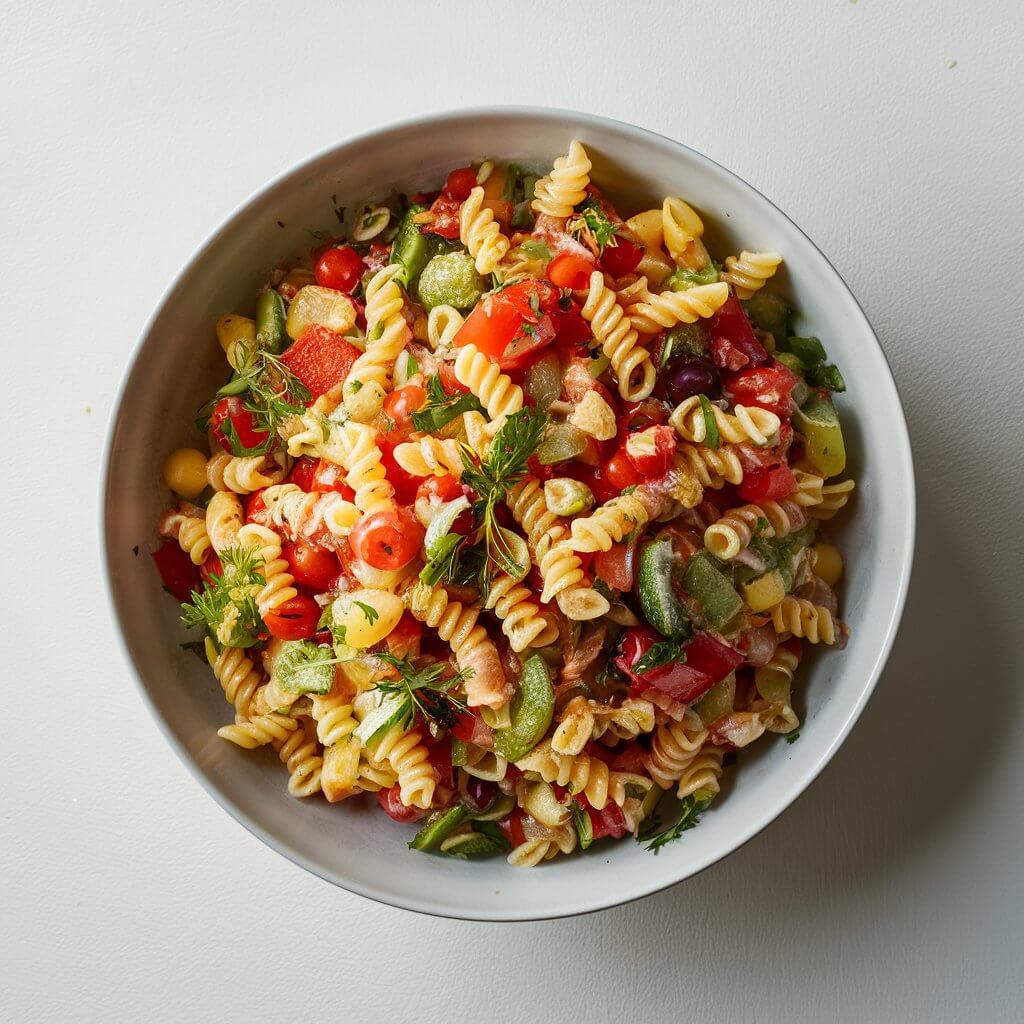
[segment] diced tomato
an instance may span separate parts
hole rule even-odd
[[[176,540],[167,539],[161,545],[151,556],[164,586],[181,602],[189,602],[191,591],[200,589],[200,573],[198,567],[192,563],[190,556],[182,549]]]
[[[350,294],[358,285],[365,268],[361,256],[350,246],[345,245],[337,247],[331,246],[325,249],[316,260],[314,272],[317,285]]]
[[[667,423],[669,413],[664,403],[654,398],[649,398],[638,402],[628,404],[623,412],[619,416],[617,421],[620,440],[624,440],[627,433],[641,431],[651,426]]]
[[[554,476],[565,475],[577,480],[587,485],[594,495],[597,502],[603,504],[622,493],[622,485],[616,485],[607,471],[608,465],[595,467],[583,466],[576,463],[569,463],[558,470],[551,467],[543,467],[552,470],[551,474],[543,479],[549,479]],[[633,472],[631,463],[623,456],[622,460]]]
[[[245,407],[242,399],[236,396],[222,398],[214,408],[210,422],[211,430],[223,450],[229,453],[233,453],[232,439],[243,449],[250,450],[260,447],[266,443],[269,435],[265,432],[257,430],[252,412]]]
[[[559,348],[568,351],[577,351],[584,356],[589,356],[589,351],[583,347],[592,339],[592,330],[586,320],[574,309],[567,310],[555,309],[550,313],[555,332],[555,341]]]
[[[459,715],[458,719],[452,729],[452,735],[463,742],[469,743],[488,748],[493,748],[493,730],[485,723],[480,716],[472,711],[468,711]]]
[[[213,576],[220,576],[223,572],[223,568],[221,560],[218,555],[211,550],[200,567],[200,574],[204,583],[209,583]]]
[[[390,243],[371,242],[368,254],[364,258],[364,263],[367,273],[375,273],[387,266],[390,260],[391,251],[391,247]],[[365,327],[365,320],[360,326]],[[357,303],[357,310],[360,304]]]
[[[397,507],[378,511],[362,517],[351,532],[350,541],[356,556],[371,566],[381,570],[395,570],[403,568],[416,557],[423,542],[425,530],[408,507]]]
[[[558,287],[579,290],[587,288],[591,274],[595,268],[593,262],[573,253],[563,252],[555,256],[548,264],[546,272],[548,279]]]
[[[740,497],[749,502],[772,501],[778,500],[792,494],[796,487],[795,475],[787,465],[778,465],[766,468],[755,468],[747,472],[737,488]]]
[[[605,837],[622,838],[629,830],[625,816],[621,808],[611,800],[600,811],[593,808],[582,793],[574,795],[574,799],[583,806],[590,820],[594,841]]]
[[[472,343],[476,348],[496,361],[502,370],[523,368],[537,352],[553,340],[555,335],[553,321],[546,310],[557,302],[557,292],[545,282],[529,280],[514,284],[498,293],[485,296],[465,321],[455,337],[454,344],[460,346]]]
[[[748,365],[757,367],[766,365],[771,361],[769,355],[755,335],[745,311],[736,295],[732,293],[710,321],[710,331],[712,338],[711,352],[713,360],[720,369],[738,370]]]
[[[332,491],[340,493],[347,501],[354,501],[354,490],[345,483],[346,473],[343,467],[334,462],[327,459],[321,458],[316,462],[310,490],[323,493]]]
[[[329,590],[336,581],[341,571],[339,560],[334,552],[306,540],[302,540],[283,545],[282,554],[289,564],[289,571],[297,583],[319,593]]]
[[[681,703],[691,703],[742,663],[743,656],[708,634],[698,633],[683,648],[686,662],[668,664],[637,674],[632,668],[654,644],[664,639],[650,627],[639,626],[629,629],[624,635],[621,645],[621,653],[615,660],[615,665],[632,680],[632,693],[637,695],[649,689],[656,689]]]
[[[394,455],[394,449],[406,440],[402,435],[377,434],[377,443],[381,453],[381,462],[385,469],[386,478],[395,490],[395,501],[401,505],[409,505],[413,503],[422,478],[411,475],[399,465]]]
[[[635,558],[637,539],[627,542],[616,543],[606,552],[596,552],[593,564],[593,572],[613,589],[625,592],[632,589],[635,575]]]
[[[638,471],[633,461],[628,455],[623,444],[614,454],[604,467],[604,474],[609,483],[620,493],[624,488],[637,485],[645,479],[644,475]]]
[[[440,476],[431,476],[424,479],[417,489],[416,500],[422,499],[429,501],[435,498],[443,502],[447,502],[455,500],[462,496],[472,499],[473,492],[467,487],[462,485],[453,475],[447,474]],[[467,509],[456,518],[451,528],[451,532],[466,536],[472,530],[474,521],[472,511]]]
[[[447,195],[461,203],[469,197],[470,193],[477,183],[477,170],[471,166],[467,166],[451,171],[447,177],[443,190]]]
[[[312,598],[303,594],[299,594],[266,613],[264,621],[269,632],[277,639],[288,640],[308,639],[314,636],[321,612],[320,608]]]
[[[438,372],[442,390],[448,395],[455,395],[468,393],[470,389],[461,383],[455,375],[452,363],[441,361],[438,367]]]
[[[319,324],[315,324],[308,327],[298,339],[281,356],[281,361],[305,386],[314,400],[345,380],[353,364],[360,354],[358,349],[338,334]]]
[[[402,616],[397,624],[384,640],[390,654],[399,658],[406,657],[415,658],[419,657],[423,630],[421,623],[408,612],[403,612]]]
[[[634,433],[626,441],[625,452],[635,469],[646,479],[653,479],[664,475],[671,465],[676,448],[677,432],[669,425],[655,425]]]
[[[605,248],[601,256],[601,267],[613,278],[620,278],[635,271],[644,255],[644,249],[623,236],[617,235]]]
[[[434,219],[431,223],[423,225],[421,229],[423,233],[432,234],[452,240],[459,238],[460,226],[460,213],[461,201],[446,193],[442,192],[431,205],[430,212],[434,215]]]
[[[526,839],[523,827],[523,821],[525,814],[521,808],[516,807],[507,818],[498,823],[501,830],[512,846],[517,847],[525,843]]]
[[[411,413],[420,410],[427,402],[427,395],[425,389],[419,385],[410,383],[390,393],[385,397],[382,408],[383,415],[392,421],[393,427],[389,424],[389,428],[399,433],[407,435],[413,430],[413,424],[411,418]]]
[[[741,370],[726,380],[726,389],[731,395],[733,403],[748,406],[754,406],[771,411],[784,420],[788,420],[792,412],[791,392],[798,382],[797,376],[787,367],[779,362],[771,366]]]
[[[267,526],[271,526],[271,519],[264,500],[264,492],[267,488],[261,488],[251,493],[246,500],[245,507],[245,522]]]
[[[641,773],[646,771],[644,762],[648,752],[640,743],[633,741],[616,752],[611,763],[612,770],[620,772]]]
[[[294,484],[307,493],[315,489],[314,482],[318,460],[307,456],[302,456],[293,465],[286,479],[288,483]]]
[[[421,819],[429,812],[415,807],[408,807],[402,803],[400,795],[401,786],[397,784],[391,788],[379,790],[377,795],[378,803],[385,813],[394,820],[401,823],[410,823]]]

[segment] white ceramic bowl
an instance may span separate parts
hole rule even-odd
[[[469,111],[407,121],[339,144],[280,176],[250,198],[204,241],[171,285],[139,340],[111,426],[103,517],[112,601],[146,699],[175,749],[210,793],[247,828],[281,853],[332,883],[388,904],[450,917],[497,920],[560,917],[607,907],[640,897],[689,877],[734,850],[779,815],[820,772],[848,733],[873,689],[895,635],[910,574],[914,527],[913,469],[904,416],[888,365],[865,316],[843,281],[815,245],[776,207],[739,178],[693,150],[639,128],[590,115],[544,109],[511,108]],[[332,196],[349,207],[388,192],[436,188],[451,168],[490,156],[545,168],[575,136],[583,140],[594,162],[593,178],[626,211],[639,210],[679,193],[703,213],[712,251],[721,257],[742,247],[780,251],[786,259],[783,281],[803,315],[803,327],[821,337],[849,385],[839,404],[858,490],[841,538],[849,561],[841,608],[853,631],[847,650],[812,658],[796,693],[806,695],[805,719],[798,744],[769,739],[726,774],[726,791],[695,829],[654,857],[632,841],[602,842],[581,857],[559,859],[532,870],[512,869],[501,859],[470,863],[408,851],[405,844],[413,828],[395,825],[371,800],[332,806],[319,799],[299,801],[286,794],[285,775],[273,752],[245,752],[217,738],[214,731],[231,717],[212,673],[178,645],[185,639],[175,604],[162,590],[147,553],[154,545],[154,524],[168,497],[160,482],[160,459],[172,448],[192,441],[193,412],[224,379],[224,360],[212,337],[213,320],[224,311],[247,311],[270,266],[311,246],[310,230],[336,227]]]

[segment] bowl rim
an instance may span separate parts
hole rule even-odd
[[[861,715],[876,686],[891,651],[904,612],[915,553],[916,495],[913,456],[903,402],[890,362],[871,323],[848,284],[819,246],[776,204],[738,174],[694,148],[658,132],[619,119],[565,108],[528,105],[494,105],[459,108],[397,119],[339,139],[280,171],[241,200],[199,241],[159,297],[133,345],[112,402],[105,435],[98,493],[98,524],[103,555],[105,589],[121,653],[132,670],[135,685],[165,739],[205,791],[245,829],[283,857],[329,883],[382,904],[430,916],[461,920],[504,922],[548,920],[576,916],[608,909],[656,894],[697,875],[739,849],[789,810],[829,764]],[[772,208],[823,260],[860,314],[880,355],[895,395],[900,432],[892,440],[889,456],[899,461],[907,483],[908,497],[901,534],[901,557],[894,606],[870,671],[856,701],[851,705],[841,726],[819,756],[778,800],[778,809],[759,824],[738,828],[730,841],[679,876],[663,884],[626,886],[605,897],[601,894],[587,895],[545,912],[517,912],[514,908],[469,912],[424,897],[402,898],[384,889],[337,876],[274,835],[241,809],[202,771],[159,712],[143,680],[143,669],[128,643],[114,582],[114,539],[109,515],[114,468],[113,441],[128,387],[145,346],[170,297],[217,238],[236,223],[255,202],[307,168],[355,144],[402,129],[484,118],[502,120],[525,119],[563,123],[569,119],[584,127],[630,134],[665,148],[675,148]]]

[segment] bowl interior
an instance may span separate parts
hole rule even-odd
[[[860,307],[825,258],[780,211],[729,172],[674,142],[616,122],[559,111],[510,110],[456,114],[398,126],[340,145],[281,177],[251,199],[208,239],[175,281],[142,336],[112,425],[104,511],[108,563],[114,605],[146,696],[172,742],[213,795],[244,824],[281,852],[336,884],[395,905],[449,916],[498,919],[548,917],[583,912],[641,896],[692,875],[747,840],[787,806],[829,759],[862,708],[886,657],[902,607],[912,552],[914,504],[912,469],[904,418],[888,366]],[[287,794],[283,770],[272,751],[245,752],[217,738],[215,729],[230,719],[230,710],[208,668],[178,644],[187,639],[177,619],[177,605],[162,591],[147,552],[154,546],[154,524],[167,498],[159,477],[162,456],[176,446],[199,442],[192,425],[196,408],[224,380],[224,359],[213,338],[212,323],[223,311],[248,312],[269,268],[309,249],[316,231],[336,228],[336,207],[356,207],[393,189],[408,192],[436,187],[450,168],[491,155],[544,169],[575,135],[583,140],[594,161],[593,179],[629,214],[679,193],[704,214],[711,251],[721,257],[740,248],[778,250],[787,260],[781,280],[803,315],[802,329],[820,336],[848,382],[839,403],[857,487],[852,515],[837,521],[836,532],[849,561],[841,608],[854,633],[847,649],[811,659],[797,691],[805,720],[798,744],[765,738],[726,773],[726,792],[695,829],[654,857],[632,842],[601,843],[581,858],[558,859],[533,871],[512,870],[501,860],[471,863],[412,853],[405,845],[410,829],[394,824],[366,798],[334,806],[320,800],[297,801]]]

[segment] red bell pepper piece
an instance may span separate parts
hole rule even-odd
[[[769,366],[742,370],[728,378],[726,387],[732,398],[733,404],[759,407],[774,413],[787,422],[791,415],[793,406],[791,392],[798,382],[798,377],[787,367],[779,363]]]
[[[786,464],[762,468],[755,468],[746,472],[742,481],[736,489],[742,499],[749,502],[776,501],[793,493],[797,486],[794,473]]]
[[[758,340],[738,298],[733,293],[715,314],[710,323],[710,331],[712,338],[712,358],[718,367],[737,370],[749,366],[766,366],[771,360],[767,352]]]
[[[606,837],[620,838],[626,834],[629,830],[624,813],[620,807],[610,800],[602,810],[596,810],[590,805],[583,794],[577,794],[573,797],[584,809],[590,819],[591,824],[593,841]]]
[[[308,389],[313,399],[318,398],[336,385],[344,381],[360,351],[336,333],[321,325],[314,324],[307,328],[300,337],[281,356],[281,361]]]
[[[151,556],[164,586],[181,602],[189,602],[191,591],[200,589],[200,577],[199,568],[193,564],[189,555],[183,551],[177,541],[168,538]]]

